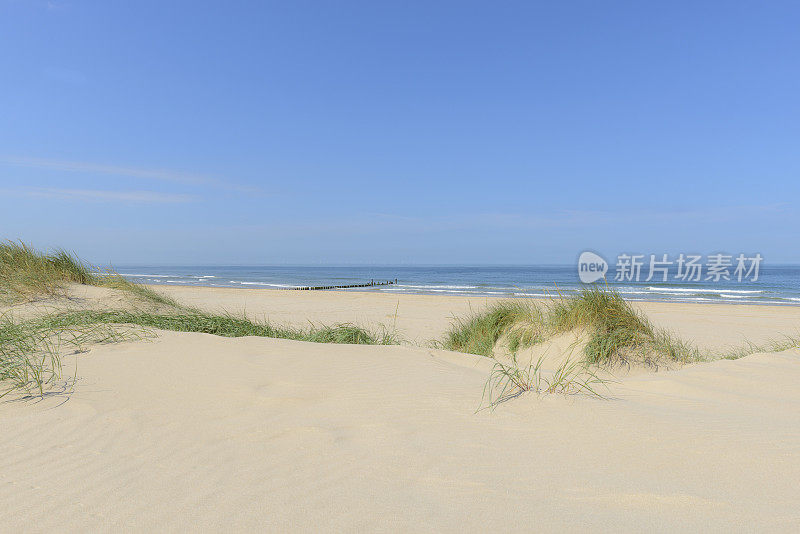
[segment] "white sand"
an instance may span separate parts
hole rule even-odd
[[[610,400],[554,396],[523,396],[490,411],[475,413],[490,366],[488,359],[412,346],[389,347],[325,345],[259,338],[230,339],[200,334],[163,332],[153,341],[104,346],[64,361],[70,371],[77,360],[79,381],[71,397],[51,396],[39,402],[0,403],[0,527],[4,531],[191,531],[247,529],[319,531],[540,531],[675,531],[798,531],[800,524],[800,350],[683,367],[677,371],[629,375],[610,387]],[[398,300],[397,326],[409,339],[428,340],[446,328],[449,313],[468,310],[467,299],[363,293],[315,293],[175,288],[169,291],[186,303],[268,314],[271,319],[299,323],[305,316],[322,322],[392,323]],[[653,319],[707,344],[721,346],[742,336],[758,341],[800,328],[800,309],[748,306],[648,304],[644,307]]]

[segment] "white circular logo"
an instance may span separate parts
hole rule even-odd
[[[580,256],[578,262],[578,272],[581,282],[588,284],[603,278],[608,270],[608,264],[604,258],[593,252],[585,251]]]

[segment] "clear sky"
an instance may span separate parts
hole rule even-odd
[[[580,251],[663,253],[761,252],[767,262],[800,262],[800,6],[797,2],[412,2],[50,1],[0,0],[0,237],[26,240],[39,247],[64,246],[95,262],[181,264],[454,263],[572,263]]]

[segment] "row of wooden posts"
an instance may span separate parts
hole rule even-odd
[[[317,290],[340,289],[352,288],[369,287],[392,285],[397,284],[398,280],[375,281],[373,278],[370,282],[361,284],[340,285],[326,286],[308,286],[288,288],[294,290]]]

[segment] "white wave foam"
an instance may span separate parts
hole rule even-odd
[[[278,284],[262,282],[235,281],[230,281],[233,283],[238,283],[244,285],[252,285],[272,287],[288,288],[292,288],[301,287],[301,286],[285,284]]]
[[[650,292],[681,293],[716,293],[723,294],[727,293],[734,294],[750,294],[765,293],[761,290],[735,290],[711,288],[674,288],[652,287],[653,286],[647,288]]]
[[[462,295],[507,295],[511,293],[502,291],[476,291],[452,289],[418,289],[394,287],[379,288],[380,291],[407,292],[443,293]]]
[[[397,284],[397,287],[402,287],[416,289],[472,289],[478,289],[478,286],[471,286],[449,285],[413,285]]]
[[[673,297],[675,298],[661,299],[658,301],[667,302],[707,303],[713,303],[731,305],[749,304],[766,305],[774,304],[778,305],[782,304],[785,305],[788,303],[784,300],[755,300],[742,297],[743,300],[736,300],[735,302],[725,301],[719,298],[697,297]],[[649,300],[647,299],[626,299],[629,300]]]

